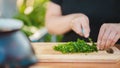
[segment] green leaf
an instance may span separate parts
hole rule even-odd
[[[58,44],[56,47],[55,45],[53,49],[57,51],[59,51],[65,54],[66,53],[86,53],[97,52],[98,51],[96,45],[95,44],[93,45],[86,44],[88,43],[83,40],[78,39],[76,42],[68,42],[64,44]],[[90,41],[90,42],[94,43],[91,38]]]

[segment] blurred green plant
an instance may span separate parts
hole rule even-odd
[[[45,17],[46,10],[45,6],[48,1],[49,0],[32,0],[33,4],[31,5],[29,5],[30,1],[29,3],[27,2],[31,0],[23,0],[23,2],[19,5],[18,10],[18,14],[15,15],[14,18],[21,20],[24,22],[24,27],[23,25],[22,31],[28,36],[32,35],[34,33],[39,29],[44,26],[44,23],[45,19],[44,21]]]
[[[53,35],[48,34],[44,37],[44,41],[47,42],[53,41],[51,40],[52,36]],[[61,35],[57,35],[56,38],[56,42],[61,42],[63,36]]]
[[[46,5],[49,0],[17,0],[19,1],[18,4],[18,15],[17,13],[14,17],[15,19],[19,19],[19,20],[23,21],[24,25],[22,29],[22,30],[28,37],[32,35],[42,27],[44,27],[45,17],[46,9]],[[48,34],[46,34],[44,38],[45,43],[46,42],[50,42],[52,37],[52,35]],[[57,43],[59,41],[61,41],[62,37],[63,36],[57,36],[56,39]]]

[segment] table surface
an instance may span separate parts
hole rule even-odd
[[[116,63],[117,64],[113,63],[82,63],[78,62],[80,63],[76,62],[68,62],[70,63],[64,62],[59,62],[55,63],[51,62],[53,63],[47,62],[41,62],[37,63],[29,68],[67,68],[65,67],[70,68],[120,68],[120,62]],[[35,51],[36,49],[34,47],[39,45],[39,46],[43,44],[43,43],[32,43],[32,45]],[[120,45],[116,45],[117,48],[120,49]],[[44,44],[48,44],[46,43],[45,43]]]

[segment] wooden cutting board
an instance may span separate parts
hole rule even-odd
[[[34,43],[33,47],[35,51],[37,57],[40,63],[41,62],[89,62],[87,63],[92,62],[93,62],[97,63],[95,62],[102,63],[100,62],[104,63],[102,62],[107,63],[116,63],[120,62],[120,50],[117,48],[115,47],[111,48],[115,51],[114,52],[113,54],[109,54],[105,51],[100,51],[92,53],[84,53],[70,54],[62,54],[61,52],[55,51],[53,50],[53,46],[57,45],[59,43],[39,43],[41,44],[37,43]]]

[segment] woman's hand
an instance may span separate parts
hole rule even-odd
[[[98,49],[103,50],[107,49],[113,46],[114,46],[114,45],[120,38],[120,24],[114,24],[110,23],[108,24],[104,24],[101,26],[99,34],[97,43],[98,47]]]
[[[89,37],[90,29],[89,24],[89,20],[87,16],[83,14],[80,14],[78,15],[72,20],[70,25],[73,31],[80,35],[81,36],[83,36],[87,38]]]
[[[68,32],[72,29],[74,31],[78,34],[85,37],[88,37],[89,35],[90,30],[89,25],[89,20],[87,16],[83,14],[79,13],[75,13],[66,15],[62,15],[61,8],[61,6],[52,2],[49,2],[47,8],[46,15],[45,24],[47,28],[49,33],[57,35],[62,35]],[[84,31],[84,35],[83,33]]]
[[[57,35],[62,35],[70,31],[71,31],[71,29],[77,33],[78,34],[82,36],[84,35],[86,37],[90,36],[89,35],[90,30],[89,25],[89,21],[87,16],[83,14],[79,13],[75,13],[66,15],[62,15],[61,8],[61,6],[52,2],[49,2],[47,8],[46,15],[45,24],[47,28],[49,33]],[[84,29],[84,34],[82,33],[82,29]]]

